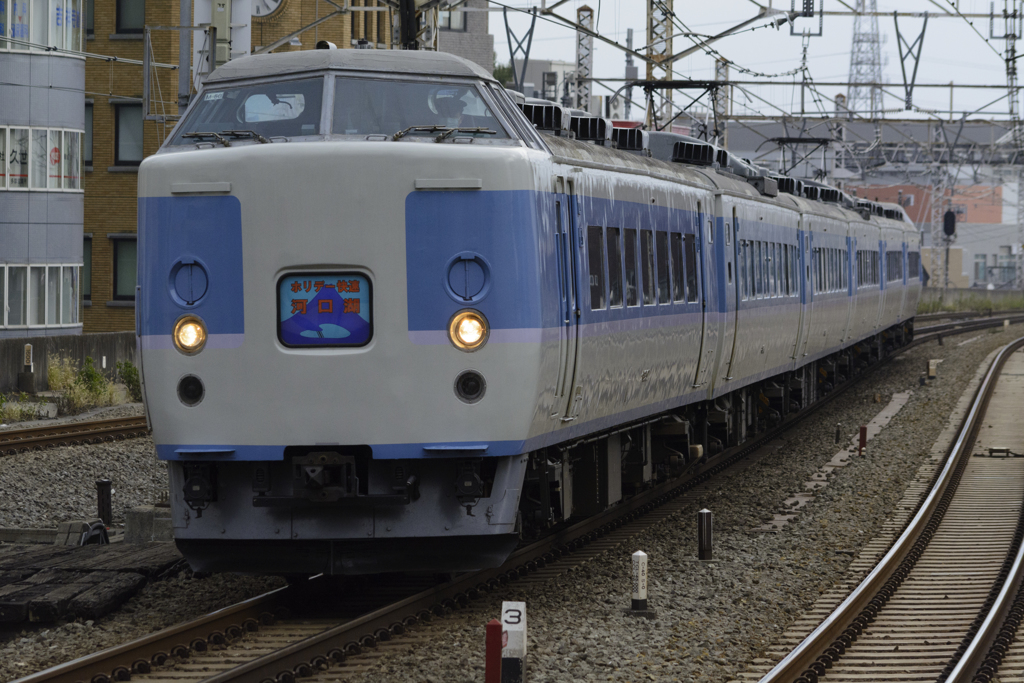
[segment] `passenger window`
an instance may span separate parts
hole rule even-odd
[[[643,304],[652,306],[655,302],[655,291],[654,268],[655,261],[654,240],[653,232],[650,230],[641,230],[641,272],[643,291]]]
[[[626,302],[627,306],[635,306],[639,305],[639,293],[637,271],[637,230],[627,228],[625,231],[625,272]]]
[[[740,297],[742,301],[747,299],[747,281],[746,258],[746,243],[743,241],[739,241],[737,250],[738,254],[737,273],[739,280]]]
[[[621,245],[620,229],[608,227],[607,233],[608,268],[609,278],[609,306],[618,307],[622,306],[622,293],[623,283],[622,278]]]
[[[777,291],[776,286],[776,280],[773,253],[773,243],[766,243],[766,257],[765,261],[767,273],[767,294],[768,298],[774,297]]]
[[[784,296],[790,296],[792,292],[791,288],[790,269],[790,260],[789,245],[782,245],[783,255],[784,287]]]
[[[658,231],[656,234],[658,281],[658,299],[661,304],[669,303],[671,299],[669,260],[669,250],[668,233],[663,231]]]
[[[755,294],[755,298],[760,298],[764,295],[763,274],[762,243],[759,241],[754,241],[754,272]]]
[[[698,301],[698,291],[697,260],[694,235],[685,235],[686,266],[687,292],[689,302],[694,302]]]
[[[588,260],[591,306],[592,310],[605,309],[604,259],[604,252],[602,228],[598,226],[588,226]]]
[[[683,259],[683,235],[680,233],[671,233],[671,255],[673,287],[673,300],[677,303],[685,300]]]

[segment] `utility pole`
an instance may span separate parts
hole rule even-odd
[[[638,77],[638,70],[634,63],[633,58],[631,53],[627,51],[626,56],[625,76],[627,82],[636,80]],[[632,86],[627,86],[625,93],[625,99],[623,113],[624,118],[629,120],[631,113],[631,103],[633,90]],[[633,28],[627,29],[627,49],[633,51]]]
[[[850,110],[872,118],[881,115],[882,103],[882,91],[879,84],[883,83],[880,33],[877,12],[877,0],[856,0],[853,38],[851,56],[849,82],[855,84],[873,84],[871,85],[853,85],[849,88],[847,105]]]
[[[647,64],[646,77],[647,81],[662,80],[673,80],[673,29],[672,20],[674,16],[673,0],[647,0],[647,56],[649,60]],[[646,128],[654,130],[658,116],[656,109],[654,91],[650,89],[648,96],[646,119]],[[672,89],[664,91],[667,118],[671,116]]]
[[[587,31],[577,31],[576,72],[576,108],[589,112],[590,108],[591,80],[593,69],[593,25],[594,15],[593,11],[589,6],[583,5],[577,9],[577,24]]]

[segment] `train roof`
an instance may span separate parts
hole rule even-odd
[[[242,79],[279,76],[329,70],[343,70],[377,72],[392,74],[443,76],[476,78],[497,82],[491,74],[477,64],[452,54],[427,51],[334,49],[317,49],[275,54],[264,54],[233,59],[215,70],[205,82],[212,83]]]

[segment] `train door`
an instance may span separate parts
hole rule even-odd
[[[878,256],[877,274],[879,289],[879,294],[878,305],[873,328],[880,331],[884,317],[885,306],[887,294],[886,269],[886,241],[878,241],[875,246]]]
[[[812,275],[812,244],[813,238],[809,223],[803,226],[807,229],[798,233],[800,244],[803,283],[802,292],[799,334],[797,348],[794,358],[799,362],[801,358],[807,355],[807,348],[809,343],[812,309],[814,297],[814,281]]]
[[[842,281],[847,299],[847,312],[845,323],[840,341],[845,342],[853,336],[853,327],[855,323],[854,312],[855,314],[855,299],[852,295],[852,290],[850,286],[852,279],[851,274],[852,270],[852,266],[850,262],[851,248],[853,238],[852,233],[848,232],[845,242],[845,249],[842,253],[841,259],[842,275]],[[849,226],[847,223],[847,228],[849,231]]]
[[[726,222],[724,227],[726,263],[726,304],[725,331],[721,347],[727,355],[722,357],[728,359],[723,371],[723,379],[728,381],[733,378],[732,370],[735,359],[736,341],[739,335],[738,321],[739,315],[740,289],[739,240],[739,220],[736,206],[731,206],[731,221]],[[719,215],[726,216],[727,212],[720,210]]]
[[[705,214],[701,211],[702,203],[698,202],[695,242],[687,240],[686,268],[695,267],[701,287],[700,297],[702,320],[702,332],[700,357],[693,387],[705,387],[711,378],[718,341],[721,316],[717,314],[717,287],[715,286],[716,260],[714,217],[712,213]],[[697,253],[695,259],[690,258],[693,252]]]
[[[580,312],[579,289],[579,269],[582,233],[577,229],[579,205],[575,196],[574,180],[557,177],[555,181],[555,245],[557,276],[559,283],[559,369],[556,382],[552,417],[558,417],[563,421],[571,421],[577,416],[582,400],[582,389],[578,385],[579,325]]]

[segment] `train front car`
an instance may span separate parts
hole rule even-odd
[[[542,221],[533,179],[548,157],[543,144],[489,73],[456,57],[434,53],[323,50],[238,59],[215,71],[160,153],[143,162],[139,177],[140,284],[138,317],[144,388],[159,459],[168,460],[174,532],[179,547],[196,570],[304,574],[412,570],[451,571],[498,565],[518,542],[517,512],[526,459],[520,455],[535,415],[544,355],[535,331],[543,328],[541,286],[555,275],[540,272],[535,232]]]

